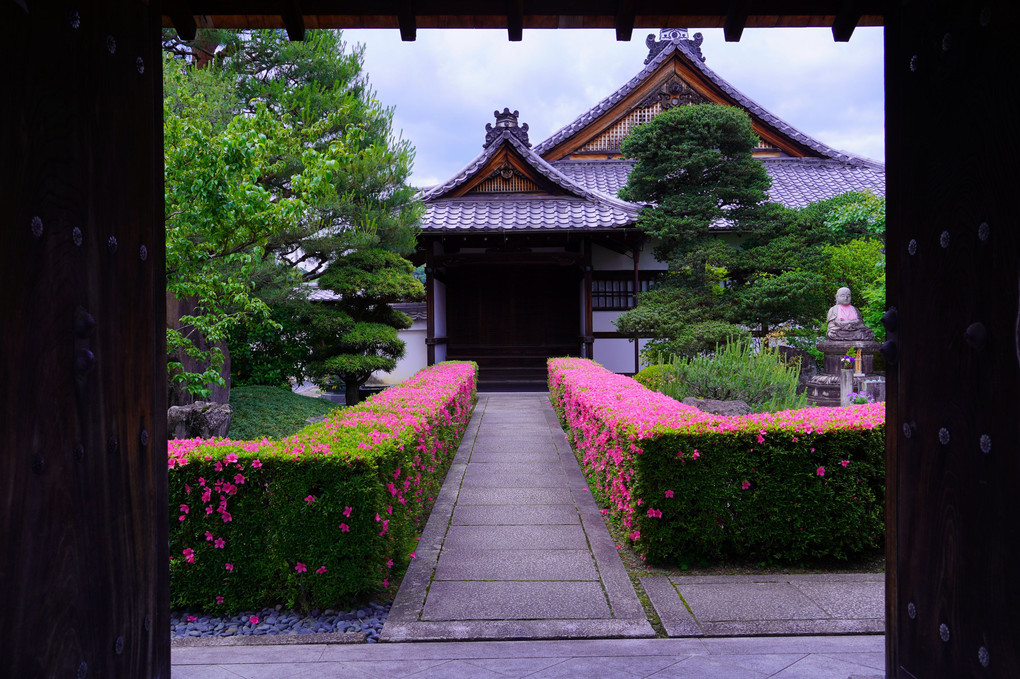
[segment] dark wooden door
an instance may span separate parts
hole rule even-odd
[[[94,0],[79,2],[5,2],[0,5],[0,62],[4,63],[0,132],[0,249],[3,253],[0,358],[3,377],[0,438],[0,677],[169,677],[165,334],[161,76],[158,11],[145,2]]]
[[[891,340],[900,362],[890,373],[888,512],[888,660],[890,677],[1019,677],[1020,671],[1020,317],[1018,311],[1020,244],[1017,191],[1020,181],[1020,63],[1016,45],[1017,15],[1016,2],[943,2],[892,3],[886,27],[889,303],[896,308]]]
[[[562,266],[523,266],[503,265],[487,267],[464,267],[451,270],[447,283],[447,326],[451,351],[475,351],[548,356],[578,351],[580,331],[580,298],[579,275],[575,269]]]

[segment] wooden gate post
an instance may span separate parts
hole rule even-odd
[[[1009,0],[977,2],[941,1],[890,3],[885,28],[888,186],[888,271],[887,358],[899,361],[890,367],[888,425],[887,664],[888,677],[1015,677],[1020,669],[1020,578],[1016,577],[1020,554],[1020,427],[1016,424],[1020,397],[1020,229],[1017,225],[1016,187],[1020,184],[1020,98],[1016,3]]]
[[[85,0],[78,2],[7,2],[0,4],[5,101],[0,108],[0,250],[3,254],[0,359],[3,377],[0,442],[0,677],[169,677],[165,320],[161,66],[158,6],[136,1]]]

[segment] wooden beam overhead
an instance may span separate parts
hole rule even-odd
[[[507,23],[508,37],[509,41],[514,42],[522,41],[523,35],[523,0],[507,0]]]
[[[838,42],[848,42],[861,18],[862,14],[857,5],[853,0],[844,0],[842,3],[832,26],[832,32],[834,40]]]
[[[634,0],[619,0],[617,7],[617,11],[615,23],[616,37],[617,41],[631,41],[635,19],[635,5]]]
[[[750,14],[750,0],[736,0],[729,5],[726,18],[724,24],[724,39],[728,42],[739,42]]]
[[[416,19],[412,0],[400,0],[398,12],[398,25],[402,41],[416,41]]]
[[[184,41],[191,41],[195,39],[197,34],[197,25],[192,12],[186,2],[174,2],[167,5],[165,13],[170,19],[174,28],[177,32],[179,38]]]
[[[303,41],[305,37],[305,27],[304,18],[297,0],[290,0],[285,3],[281,17],[284,23],[288,38],[292,41]]]

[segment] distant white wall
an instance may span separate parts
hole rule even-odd
[[[446,284],[438,280],[434,280],[434,288],[435,292],[434,297],[435,321],[434,331],[436,336],[440,338],[447,336],[447,305]]]
[[[622,338],[596,338],[594,344],[594,361],[611,371],[619,373],[635,373],[634,345],[632,341]]]
[[[593,311],[593,330],[596,332],[616,332],[617,329],[613,322],[623,312],[616,310],[610,311]]]
[[[394,370],[388,373],[378,371],[368,380],[367,385],[394,385],[404,381],[427,366],[427,354],[425,340],[427,332],[425,319],[414,320],[412,327],[398,332],[398,337],[405,342],[406,347],[404,357],[398,361]]]

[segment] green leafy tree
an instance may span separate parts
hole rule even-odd
[[[422,208],[408,184],[414,149],[391,133],[392,110],[379,104],[362,71],[362,49],[349,49],[336,31],[310,31],[305,41],[292,43],[279,31],[230,32],[201,30],[196,40],[187,44],[164,34],[167,138],[167,212],[168,240],[168,289],[196,301],[186,327],[195,335],[172,336],[170,346],[196,356],[204,355],[201,346],[227,338],[248,379],[276,383],[284,372],[299,377],[308,354],[298,346],[302,333],[285,327],[308,319],[305,284],[322,276],[336,259],[366,248],[404,254],[412,251]],[[203,350],[209,369],[190,374],[178,367],[175,378],[194,393],[218,382],[222,351],[217,347]]]
[[[741,275],[738,250],[718,237],[715,229],[724,224],[732,231],[756,230],[782,219],[782,208],[767,202],[768,176],[762,164],[751,156],[757,142],[749,117],[741,109],[719,105],[676,106],[633,130],[621,145],[623,154],[637,161],[620,196],[626,200],[647,203],[637,225],[656,240],[655,256],[669,265],[669,271],[650,292],[641,295],[638,307],[621,315],[616,323],[620,332],[656,337],[645,353],[694,354],[733,334],[746,334],[734,325],[739,319],[733,304],[725,304],[735,275]]]

